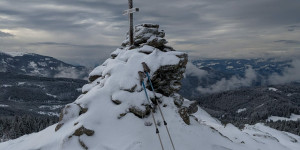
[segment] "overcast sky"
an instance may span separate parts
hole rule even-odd
[[[170,45],[179,50],[188,52],[191,58],[247,58],[283,56],[284,57],[300,57],[300,0],[146,0],[134,0],[134,7],[140,7],[140,12],[134,14],[135,24],[144,23],[155,23],[160,24],[161,28],[166,31],[166,37]],[[119,47],[124,38],[128,28],[128,17],[122,15],[123,11],[128,8],[128,0],[0,0],[0,51],[23,51],[36,53],[55,57],[68,62],[86,65],[92,65],[107,58],[112,51]]]

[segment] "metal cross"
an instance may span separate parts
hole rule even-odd
[[[129,31],[129,42],[130,46],[133,45],[133,40],[134,42],[133,37],[133,14],[134,12],[138,12],[139,10],[139,8],[133,8],[133,4],[132,0],[128,0],[129,8],[129,9],[124,11],[123,15],[129,15],[129,20],[130,24]]]

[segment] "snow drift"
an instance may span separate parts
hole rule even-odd
[[[111,58],[107,59],[103,64],[97,67],[90,73],[89,78],[90,83],[86,85],[82,88],[82,95],[77,98],[74,102],[65,106],[60,115],[60,121],[56,124],[47,128],[41,132],[23,136],[15,140],[8,141],[0,144],[0,150],[30,150],[34,149],[45,150],[80,150],[84,149],[95,150],[157,150],[161,149],[151,117],[149,117],[149,106],[139,79],[138,72],[143,71],[142,62],[146,63],[150,69],[151,80],[154,86],[157,98],[149,89],[149,83],[147,91],[152,100],[156,98],[160,101],[160,105],[165,116],[172,137],[177,150],[224,150],[231,149],[240,150],[247,149],[245,150],[261,149],[266,150],[299,149],[300,145],[300,137],[292,134],[275,130],[267,127],[262,124],[247,126],[242,131],[230,124],[226,125],[222,125],[219,121],[213,118],[191,101],[183,98],[177,93],[181,86],[180,81],[182,79],[187,61],[187,55],[181,52],[177,52],[172,48],[165,45],[167,42],[164,38],[164,32],[158,30],[159,26],[150,24],[143,24],[135,27],[135,37],[134,46],[128,46],[128,36],[122,45],[123,47],[118,49],[111,54]],[[172,149],[167,133],[162,123],[162,119],[158,111],[154,115],[157,120],[163,144],[166,150]]]

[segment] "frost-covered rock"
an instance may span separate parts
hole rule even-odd
[[[134,46],[138,46],[137,47],[144,45],[148,45],[159,49],[162,51],[173,51],[173,47],[172,49],[171,47],[164,45],[167,44],[167,40],[165,38],[164,40],[165,34],[166,33],[162,30],[159,30],[159,25],[155,24],[141,24],[134,27]],[[127,33],[126,41],[125,39],[122,43],[122,46],[124,46],[124,47],[129,45],[129,37]]]
[[[242,150],[262,149],[267,150],[298,149],[300,145],[300,137],[295,135],[274,130],[259,124],[252,126],[248,126],[242,131],[230,124],[224,126],[217,120],[213,118],[193,102],[185,99],[176,92],[181,88],[180,81],[183,75],[187,61],[187,54],[175,51],[171,48],[164,45],[160,45],[160,40],[164,37],[164,33],[158,30],[158,25],[144,24],[136,27],[135,40],[135,47],[126,46],[126,40],[123,48],[119,48],[111,54],[111,58],[107,59],[103,64],[93,70],[90,74],[89,79],[90,83],[84,86],[82,89],[83,94],[76,99],[73,103],[69,104],[63,109],[58,123],[38,133],[27,135],[15,140],[10,141],[0,144],[0,149],[19,150],[39,149],[44,150],[80,150],[84,149],[95,150],[157,150],[161,149],[150,113],[150,105],[146,98],[144,89],[141,84],[138,72],[144,71],[142,63],[146,64],[150,71],[151,80],[155,90],[152,92],[150,86],[146,78],[142,79],[146,84],[146,90],[151,100],[158,99],[168,125],[169,130],[177,150],[196,150],[200,148],[207,150],[227,149]],[[167,131],[165,129],[161,115],[157,109],[153,114],[156,119],[162,142],[166,150],[172,149]]]

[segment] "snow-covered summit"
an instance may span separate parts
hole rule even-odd
[[[22,56],[27,55],[35,55],[33,53],[21,52],[1,52],[0,50],[0,53],[3,53],[11,56],[12,57]]]
[[[208,114],[194,103],[188,100],[183,98],[177,93],[181,86],[180,81],[183,75],[187,61],[187,56],[185,53],[174,51],[173,48],[166,46],[166,41],[158,31],[158,25],[146,24],[136,26],[135,35],[135,45],[129,47],[126,43],[111,54],[111,58],[107,59],[103,64],[97,67],[90,73],[89,78],[90,83],[85,85],[82,89],[82,95],[77,98],[74,102],[65,106],[60,115],[60,121],[56,124],[38,133],[27,135],[15,140],[10,141],[0,144],[0,149],[21,150],[35,149],[48,150],[80,150],[84,149],[95,150],[157,150],[161,149],[150,113],[149,105],[139,78],[138,72],[143,70],[142,62],[146,63],[150,69],[150,74],[156,95],[165,117],[172,137],[177,150],[196,150],[200,149],[211,150],[220,150],[233,149],[237,150],[250,149],[278,150],[287,149],[297,149],[300,145],[300,137],[292,134],[278,131],[259,124],[252,126],[247,126],[243,131],[230,124],[225,126]],[[163,124],[160,114],[156,111],[153,116],[156,118],[163,145],[166,150],[172,149],[167,133]],[[144,79],[148,88],[146,90],[152,100],[155,99],[153,92],[149,90],[149,83]],[[141,40],[144,42],[136,42]]]

